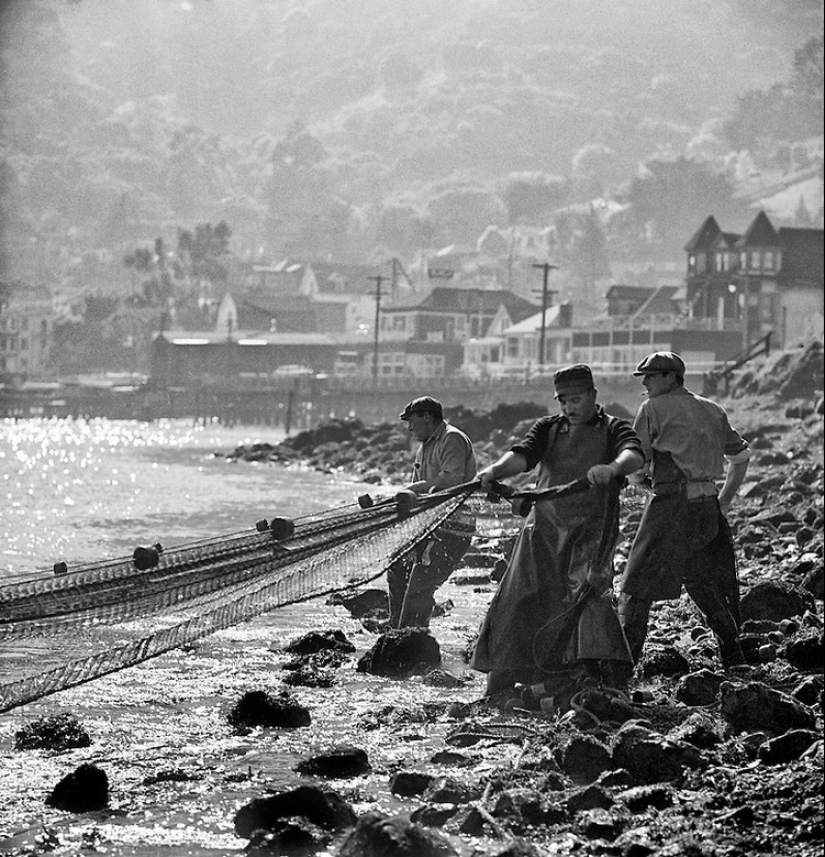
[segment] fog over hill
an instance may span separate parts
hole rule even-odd
[[[63,259],[97,248],[119,251],[200,222],[228,222],[236,251],[267,256],[326,254],[358,261],[383,253],[410,254],[422,246],[473,241],[487,224],[548,223],[559,210],[600,197],[626,194],[641,165],[652,160],[699,159],[731,183],[750,168],[766,176],[779,145],[804,144],[810,160],[810,138],[821,134],[821,91],[809,114],[797,106],[786,137],[744,157],[728,126],[743,95],[793,81],[796,53],[823,29],[819,0],[492,0],[346,0],[5,0],[0,7],[2,46],[0,200],[3,218],[1,269],[6,275],[60,279]],[[750,211],[720,194],[726,228],[742,228]],[[679,251],[679,239],[665,236],[661,253]],[[685,230],[690,232],[696,212],[687,210]],[[627,234],[645,232],[644,224],[632,224]]]

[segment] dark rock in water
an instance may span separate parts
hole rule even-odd
[[[371,769],[367,754],[363,749],[347,745],[343,745],[301,761],[296,765],[295,770],[302,774],[333,778],[343,778],[356,776],[367,772]]]
[[[334,605],[341,605],[348,611],[353,618],[359,619],[367,615],[382,611],[388,615],[389,604],[386,590],[376,589],[368,589],[357,593],[336,593],[330,596],[327,603]]]
[[[784,648],[784,654],[787,659],[797,670],[822,670],[825,653],[823,649],[823,632],[809,631],[800,634],[787,642]]]
[[[354,828],[344,839],[337,853],[338,857],[456,857],[457,853],[447,839],[437,832],[426,828],[412,821],[409,816],[403,815],[389,817],[377,812],[370,812],[361,817]]]
[[[42,717],[34,721],[15,733],[14,746],[16,750],[48,749],[57,751],[90,746],[92,742],[89,735],[74,716],[68,713],[59,715]]]
[[[720,688],[721,694],[721,711],[726,720],[738,731],[763,731],[774,735],[781,734],[791,729],[812,729],[815,725],[815,715],[809,708],[783,692],[775,690],[760,682],[751,682],[741,685],[724,681]]]
[[[800,758],[807,749],[815,742],[822,739],[820,733],[805,729],[793,729],[777,737],[768,740],[759,747],[758,756],[761,761],[771,765],[784,764]]]
[[[825,596],[825,567],[820,563],[815,567],[806,572],[801,584],[802,588],[818,600],[822,600]]]
[[[444,803],[463,804],[478,799],[481,795],[481,790],[479,786],[464,782],[453,777],[436,777],[428,786],[421,798],[429,803]]]
[[[810,594],[800,588],[776,581],[762,581],[752,586],[741,596],[740,609],[742,619],[768,619],[776,622],[804,614],[806,609],[813,609],[813,600]]]
[[[265,691],[250,691],[243,694],[227,716],[231,726],[236,729],[263,727],[297,728],[310,725],[311,719],[309,711],[286,692],[274,696]]]
[[[401,797],[411,797],[423,794],[433,781],[436,778],[432,775],[421,772],[409,771],[402,771],[397,773],[391,778],[390,785],[390,791],[395,794]]]
[[[249,839],[255,830],[274,831],[284,819],[302,818],[328,831],[339,831],[355,825],[356,815],[351,806],[336,792],[327,788],[312,786],[301,786],[295,789],[277,794],[255,799],[239,809],[234,818],[234,828],[236,835]]]
[[[429,827],[441,828],[459,812],[459,807],[452,804],[429,805],[424,804],[410,814],[410,818],[412,822]]]
[[[355,646],[348,640],[343,632],[339,630],[328,630],[324,631],[312,631],[293,641],[284,647],[283,651],[287,653],[304,655],[311,654],[324,650],[332,650],[350,653],[355,652]]]
[[[109,794],[109,785],[106,773],[93,764],[83,764],[59,781],[45,802],[49,806],[68,812],[80,813],[103,809],[108,806]]]
[[[671,677],[689,672],[690,668],[689,662],[678,650],[671,646],[656,648],[651,648],[644,653],[640,667],[641,676],[648,679],[658,676]]]
[[[248,845],[244,851],[246,857],[284,857],[289,854],[293,857],[309,857],[332,842],[333,836],[331,832],[325,830],[303,818],[293,817],[279,820],[271,831],[258,830],[253,832]]]
[[[357,671],[378,675],[393,677],[405,676],[413,672],[425,672],[442,664],[439,645],[426,629],[412,628],[404,628],[390,631],[379,637],[375,644],[358,662]]]
[[[463,687],[466,682],[460,678],[446,671],[439,669],[435,669],[426,674],[423,679],[426,684],[436,687],[451,688]]]

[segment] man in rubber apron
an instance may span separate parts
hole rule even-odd
[[[533,683],[548,673],[580,665],[592,677],[616,684],[618,675],[629,676],[631,660],[612,599],[613,550],[618,539],[618,496],[625,477],[643,464],[642,445],[627,421],[608,415],[596,402],[597,395],[589,365],[577,364],[556,371],[554,383],[561,414],[537,419],[524,439],[493,464],[479,472],[482,490],[494,481],[539,468],[537,492],[587,476],[591,489],[557,499],[537,499],[526,519],[501,582],[484,619],[470,664],[473,669],[488,673],[487,697],[509,693],[517,683]],[[544,643],[586,594],[583,608],[557,663],[543,661]]]
[[[739,639],[739,594],[735,555],[730,530],[724,515],[742,483],[749,463],[749,444],[730,425],[726,412],[717,404],[684,388],[685,363],[677,353],[656,351],[638,365],[634,375],[641,377],[648,397],[640,407],[633,424],[644,449],[646,466],[631,478],[645,481],[653,491],[640,523],[621,582],[618,612],[635,661],[640,658],[646,637],[651,604],[655,601],[679,598],[683,585],[717,638],[723,666],[728,667],[745,663]],[[721,492],[715,483],[725,473]]]
[[[434,595],[437,588],[446,581],[469,547],[475,528],[474,517],[462,507],[410,554],[393,563],[387,573],[390,616],[390,625],[395,628],[407,626],[428,627],[435,604]],[[472,442],[464,432],[444,420],[442,404],[432,397],[422,396],[408,403],[399,418],[406,422],[411,434],[420,442],[415,455],[412,481],[395,496],[400,509],[411,508],[416,504],[418,495],[439,491],[472,481],[476,475],[477,466]]]

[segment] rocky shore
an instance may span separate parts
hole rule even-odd
[[[495,706],[479,700],[482,682],[466,668],[466,654],[512,543],[511,533],[479,535],[444,591],[432,632],[385,633],[386,595],[380,588],[329,601],[343,618],[338,628],[321,626],[272,648],[277,665],[250,651],[244,636],[234,654],[237,679],[211,676],[202,654],[197,679],[180,666],[175,693],[184,698],[189,681],[200,706],[204,694],[232,700],[219,723],[207,707],[198,707],[200,746],[179,746],[172,730],[153,773],[134,783],[133,815],[145,793],[162,788],[196,813],[209,794],[234,790],[234,808],[222,822],[239,838],[237,848],[118,850],[87,831],[74,837],[20,834],[0,845],[0,855],[110,853],[222,855],[360,857],[548,857],[552,855],[614,855],[618,857],[812,857],[822,855],[823,825],[823,455],[822,346],[776,356],[742,379],[722,402],[754,451],[746,482],[729,516],[739,556],[744,648],[749,664],[733,673],[723,671],[712,636],[687,598],[656,605],[647,647],[627,694],[595,686],[557,704],[511,700]],[[237,448],[229,457],[352,474],[381,491],[403,482],[412,454],[403,425],[366,426],[356,420],[334,421],[279,443]],[[111,811],[106,768],[127,779],[139,760],[99,749],[48,795],[49,805],[73,814]],[[447,409],[447,416],[473,437],[481,464],[500,454],[544,410],[528,403],[479,414]],[[80,721],[65,717],[26,724],[15,738],[17,753],[82,754],[91,742]],[[275,785],[256,778],[252,764],[265,771],[272,752],[299,756],[300,762]],[[641,515],[640,503],[626,498],[616,565],[620,570]],[[252,675],[269,677],[249,691]]]
[[[390,790],[411,800],[411,815],[389,817],[373,812],[347,822],[337,855],[455,854],[455,838],[494,837],[501,846],[467,853],[496,855],[603,854],[639,857],[646,855],[820,855],[823,837],[823,458],[822,348],[817,343],[796,353],[777,355],[759,371],[743,376],[723,404],[754,450],[748,477],[730,517],[739,554],[744,648],[749,665],[730,676],[722,670],[712,636],[687,598],[657,606],[646,651],[627,696],[596,687],[561,708],[520,705],[517,699],[496,710],[483,704],[453,705],[440,714],[456,721],[445,750],[451,772],[401,771],[393,777]],[[402,427],[390,424],[368,427],[354,420],[333,422],[272,447],[236,450],[234,456],[357,474],[364,482],[403,482],[398,463],[410,447]],[[528,403],[476,414],[454,409],[446,417],[470,433],[482,464],[500,455],[543,410]],[[279,838],[277,798],[247,807],[241,825],[250,835],[255,825],[270,826],[269,835],[259,834],[251,853],[262,854]],[[617,566],[621,568],[641,514],[641,507],[626,503]],[[502,542],[486,543],[470,553],[476,575],[487,564],[491,575],[502,554]],[[514,749],[501,766],[486,765],[484,749],[504,742]],[[407,659],[422,671],[428,654],[425,646]],[[427,680],[449,681],[433,665]],[[339,800],[324,791],[323,802]]]

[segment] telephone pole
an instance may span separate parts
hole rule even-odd
[[[380,313],[380,306],[382,294],[381,289],[383,281],[387,278],[378,275],[368,277],[369,280],[375,281],[376,285],[375,290],[375,317],[374,332],[373,355],[373,379],[377,384],[378,372],[379,329]]]
[[[547,263],[533,263],[531,267],[542,269],[543,273],[542,298],[542,310],[539,347],[538,362],[539,368],[543,370],[545,358],[546,311],[548,307],[548,278],[550,270],[558,270],[558,266]]]

